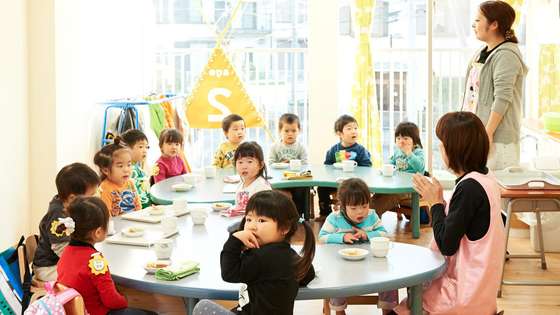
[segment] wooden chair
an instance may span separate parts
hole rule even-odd
[[[20,279],[22,283],[24,282],[25,272],[26,265],[31,272],[32,268],[32,264],[37,247],[38,240],[38,236],[34,234],[29,236],[25,239],[25,251],[23,247],[18,247],[18,260],[20,275]],[[44,287],[44,282],[38,280],[34,277],[32,277],[30,290],[32,294],[30,302],[33,302],[46,294]]]
[[[86,313],[85,305],[82,296],[81,297],[80,295],[75,297],[64,305],[64,307],[66,314],[71,315],[85,315]],[[56,283],[55,287],[55,291],[60,292],[58,291],[63,291],[68,289],[69,288],[59,283]]]
[[[347,297],[347,304],[350,305],[377,305],[378,301],[378,296],[376,295],[364,295],[362,296],[355,296]],[[323,302],[323,314],[326,315],[330,315],[331,311],[329,303],[329,299],[324,299]]]

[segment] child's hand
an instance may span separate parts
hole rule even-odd
[[[355,234],[349,233],[345,233],[343,237],[343,241],[344,243],[353,244],[354,242],[359,240],[359,237],[356,237]]]
[[[412,154],[413,150],[413,144],[405,144],[400,147],[400,148],[403,153],[408,156]]]
[[[244,231],[240,231],[233,233],[233,236],[237,238],[248,248],[259,248],[259,245],[257,239],[255,235],[252,231],[246,230],[242,230]]]
[[[362,239],[362,240],[366,241],[368,240],[368,236],[367,236],[366,232],[358,228],[354,227],[352,227],[355,232],[353,235],[358,239]]]

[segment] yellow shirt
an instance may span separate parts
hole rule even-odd
[[[233,167],[233,160],[235,151],[240,144],[234,144],[228,141],[226,141],[220,145],[214,156],[214,160],[212,165],[221,168],[229,168]]]

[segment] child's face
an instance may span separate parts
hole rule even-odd
[[[367,204],[359,205],[348,205],[345,207],[347,216],[353,221],[357,223],[359,223],[363,222],[366,217],[368,216],[369,210],[369,203],[365,203]]]
[[[277,222],[271,218],[264,216],[258,216],[253,212],[249,212],[245,217],[245,221],[244,230],[250,231],[254,233],[260,246],[267,245],[265,244],[280,242],[284,240],[286,233],[286,231],[279,230]]]
[[[127,149],[122,151],[117,151],[113,156],[113,162],[109,171],[108,172],[104,171],[105,174],[110,181],[118,185],[122,185],[128,181],[130,177],[131,173],[132,166],[131,159],[131,153]]]
[[[352,145],[357,142],[358,137],[359,133],[358,124],[354,122],[352,122],[347,124],[343,126],[342,132],[337,132],[337,134],[341,140],[342,144],[347,147]]]
[[[399,149],[408,148],[412,148],[414,144],[413,140],[411,137],[407,136],[402,136],[400,135],[395,138],[395,142],[396,144]]]
[[[245,182],[251,181],[255,179],[260,171],[264,165],[257,158],[251,157],[242,157],[236,161],[236,169],[242,180]]]
[[[288,123],[283,123],[282,127],[280,130],[281,138],[283,143],[287,145],[290,145],[295,143],[299,134],[299,130],[298,125],[297,123],[287,124]]]
[[[181,144],[177,142],[164,142],[161,148],[162,154],[166,157],[174,157],[178,155],[181,148]]]
[[[139,140],[133,145],[131,149],[132,153],[132,162],[135,163],[140,162],[144,162],[146,158],[149,147],[147,140]]]
[[[225,133],[226,137],[231,143],[236,144],[240,144],[243,140],[245,136],[245,125],[243,120],[238,120],[240,121],[236,121],[232,122],[227,132]]]

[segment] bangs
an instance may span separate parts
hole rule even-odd
[[[343,204],[346,206],[358,206],[366,204],[369,204],[370,198],[370,196],[369,191],[366,195],[363,191],[357,190],[353,190],[355,191],[348,191],[345,195],[343,199]]]
[[[165,135],[163,139],[163,143],[181,143],[182,145],[183,140],[182,136],[177,132],[169,132],[169,133]]]

